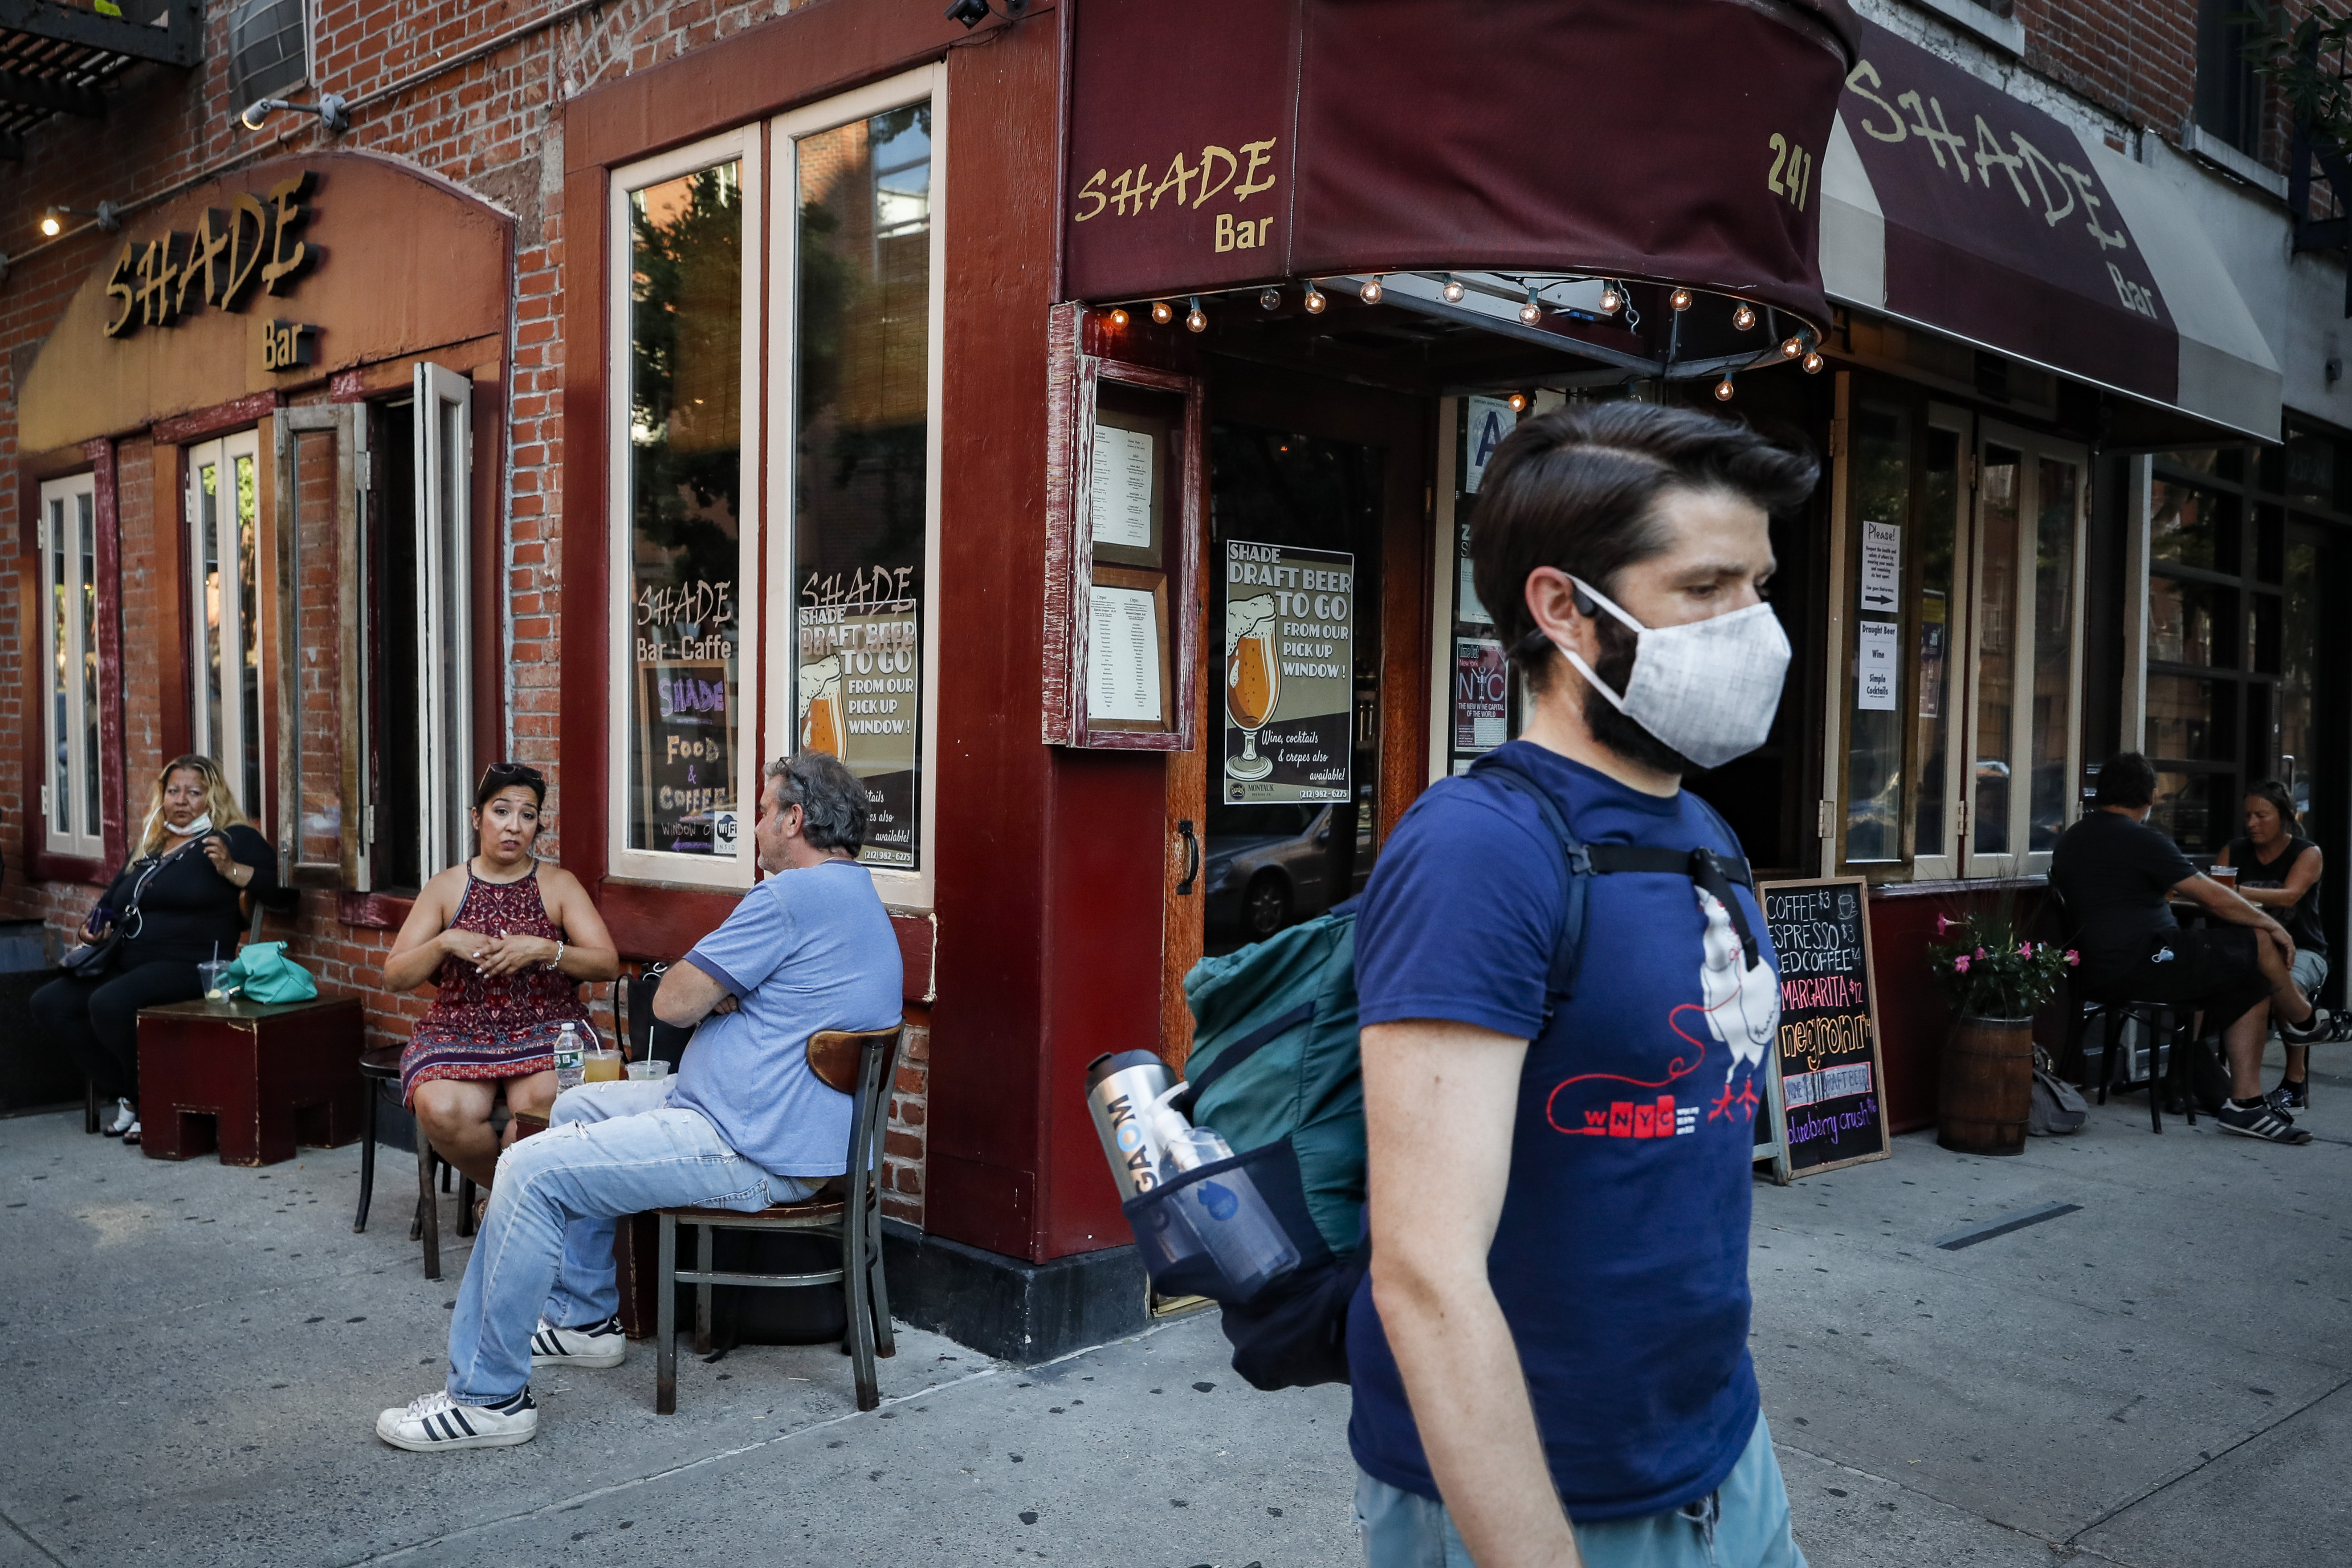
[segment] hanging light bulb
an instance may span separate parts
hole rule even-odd
[[[1677,311],[1687,310],[1693,302],[1693,294],[1687,288],[1677,288],[1672,291],[1669,300],[1672,309]]]
[[[1197,295],[1190,299],[1190,308],[1185,319],[1185,326],[1192,331],[1197,333],[1203,331],[1207,324],[1207,318]]]
[[[1367,305],[1378,304],[1383,297],[1384,289],[1379,276],[1375,275],[1367,279],[1359,289],[1360,299]]]
[[[1306,285],[1303,304],[1307,313],[1319,315],[1327,309],[1328,301],[1327,296],[1322,293],[1313,281],[1309,280]]]
[[[1823,355],[1816,350],[1806,353],[1802,362],[1802,368],[1808,374],[1817,374],[1822,369],[1825,363]]]
[[[1262,309],[1267,311],[1278,310],[1282,303],[1282,295],[1277,288],[1268,286],[1259,295],[1258,301]]]
[[[1130,318],[1129,312],[1123,308],[1115,308],[1108,312],[1108,319],[1111,326],[1117,329],[1123,329],[1129,325]]]
[[[1538,300],[1538,289],[1531,284],[1528,289],[1526,300],[1517,312],[1519,320],[1527,325],[1533,326],[1538,324],[1542,317],[1542,310]]]
[[[1171,321],[1173,318],[1172,307],[1167,300],[1154,300],[1150,309],[1151,318],[1155,324],[1165,325]]]
[[[1604,284],[1599,301],[1600,310],[1605,314],[1613,314],[1622,309],[1624,303],[1624,295],[1614,282]]]
[[[1797,359],[1806,352],[1802,337],[1796,335],[1792,335],[1781,343],[1780,352],[1784,359]]]
[[[1729,402],[1735,396],[1735,388],[1731,375],[1727,372],[1714,388],[1714,395],[1719,402]]]
[[[1523,412],[1528,405],[1528,398],[1525,393],[1515,391],[1508,395],[1507,401],[1508,406],[1515,414]]]
[[[1449,272],[1444,277],[1442,291],[1443,297],[1446,302],[1458,304],[1464,300],[1466,291],[1465,286]]]
[[[1758,320],[1757,314],[1752,306],[1743,301],[1736,308],[1733,317],[1733,323],[1738,330],[1746,331],[1753,329]]]

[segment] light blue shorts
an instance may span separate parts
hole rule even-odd
[[[2291,976],[2294,983],[2305,994],[2307,999],[2316,1002],[2319,990],[2325,984],[2329,973],[2328,960],[2325,955],[2304,949],[2297,949],[2291,969]]]
[[[1735,1468],[1713,1495],[1677,1511],[1573,1526],[1586,1568],[1806,1568],[1806,1560],[1792,1540],[1787,1490],[1761,1415]],[[1368,1568],[1475,1568],[1444,1505],[1387,1484],[1360,1470],[1355,1499],[1358,1529],[1364,1542]]]

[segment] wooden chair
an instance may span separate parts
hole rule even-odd
[[[753,1213],[690,1207],[660,1210],[656,1285],[657,1413],[675,1414],[677,1404],[677,1283],[696,1285],[696,1350],[708,1354],[711,1325],[711,1288],[716,1285],[791,1289],[844,1283],[849,1306],[843,1351],[852,1356],[858,1409],[872,1410],[880,1403],[875,1359],[895,1355],[882,1253],[878,1184],[884,1135],[904,1022],[873,1032],[823,1031],[812,1036],[805,1049],[809,1065],[821,1082],[854,1097],[845,1176],[808,1198]],[[712,1235],[717,1230],[796,1231],[838,1236],[842,1245],[840,1268],[795,1274],[720,1273],[712,1267]],[[698,1228],[698,1268],[683,1271],[677,1268],[677,1229],[681,1223]]]

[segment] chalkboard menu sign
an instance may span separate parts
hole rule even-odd
[[[1775,1181],[1888,1156],[1888,1132],[1883,1099],[1864,879],[1846,878],[1764,883],[1758,888],[1780,976],[1780,1014],[1767,1099],[1759,1110],[1755,1158],[1772,1162]]]
[[[646,848],[729,856],[736,854],[739,830],[735,775],[735,726],[730,722],[729,668],[724,661],[663,661],[640,664],[636,717],[641,731],[637,741],[638,786],[647,822],[656,836]]]

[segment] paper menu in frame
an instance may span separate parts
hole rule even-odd
[[[1160,665],[1156,595],[1150,590],[1097,584],[1090,589],[1087,689],[1089,720],[1158,722],[1162,719]]]
[[[1148,551],[1152,543],[1151,516],[1156,464],[1156,441],[1150,432],[1097,425],[1094,436],[1091,475],[1091,535],[1094,545]]]
[[[1891,711],[1896,710],[1900,675],[1899,624],[1895,621],[1857,620],[1857,655],[1855,689],[1855,709],[1864,711]]]

